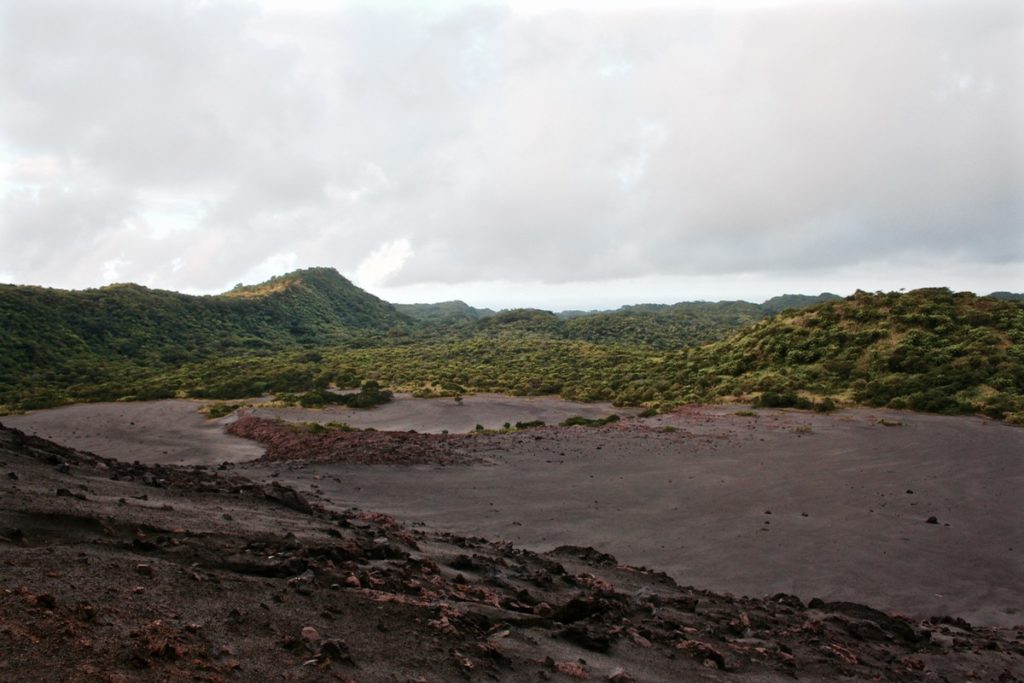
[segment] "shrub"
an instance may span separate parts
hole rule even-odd
[[[620,419],[618,415],[613,414],[604,418],[592,419],[581,416],[571,416],[560,424],[564,427],[578,426],[597,427],[616,422]]]

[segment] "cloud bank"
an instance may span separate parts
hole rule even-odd
[[[453,293],[470,282],[478,292],[521,291],[590,306],[586,293],[618,291],[663,300],[744,293],[735,283],[752,283],[768,297],[803,281],[806,292],[855,285],[859,273],[882,288],[948,283],[967,288],[1024,288],[1024,9],[1017,2],[807,2],[725,5],[570,4],[548,11],[535,4],[308,4],[298,11],[277,3],[11,0],[0,6],[0,272],[16,282],[83,288],[118,279],[188,291],[218,291],[292,267],[332,265],[378,293],[417,298]],[[478,303],[546,305],[496,296]]]

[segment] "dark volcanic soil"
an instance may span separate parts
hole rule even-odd
[[[134,465],[103,459],[0,427],[0,681],[271,680],[439,681],[448,680],[774,681],[779,680],[952,680],[1013,681],[1024,677],[1023,631],[975,627],[953,616],[918,622],[849,602],[804,602],[786,594],[760,600],[735,598],[678,586],[664,574],[625,566],[591,548],[563,547],[541,555],[500,542],[401,525],[385,515],[321,507],[284,485],[253,483],[229,467],[222,470]]]
[[[739,415],[737,405],[685,408],[674,414],[600,428],[544,428],[505,435],[456,436],[437,451],[426,435],[402,437],[421,440],[420,462],[430,453],[456,453],[463,459],[487,464],[463,466],[365,466],[326,456],[307,468],[300,460],[279,473],[282,481],[342,506],[361,506],[458,533],[508,539],[538,552],[568,543],[594,546],[631,564],[657,567],[683,583],[754,596],[784,592],[810,598],[864,602],[919,617],[953,612],[980,624],[1012,626],[1024,622],[1024,429],[986,420],[854,409],[827,416],[798,411],[757,411],[758,417]],[[348,448],[366,459],[375,458],[381,443],[375,435],[360,446],[350,440]],[[279,470],[245,464],[245,472],[259,479]],[[297,447],[290,456],[302,459],[308,451]]]
[[[322,462],[364,465],[377,464],[409,465],[416,464],[448,464],[480,462],[479,458],[468,455],[468,451],[477,443],[472,435],[424,434],[413,432],[391,432],[363,431],[322,427],[305,423],[300,424],[243,415],[227,427],[228,434],[256,441],[265,447],[263,462],[290,462],[300,459],[305,462]]]

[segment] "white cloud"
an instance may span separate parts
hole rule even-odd
[[[109,283],[118,281],[121,276],[120,273],[123,267],[131,264],[131,262],[118,257],[103,262],[102,278],[104,282]]]
[[[382,244],[363,260],[359,264],[355,271],[354,282],[363,287],[375,287],[386,283],[389,277],[402,269],[407,261],[414,253],[411,243],[408,239],[403,238]]]
[[[36,184],[50,182],[64,174],[63,164],[56,157],[48,155],[38,155],[15,158],[12,163],[0,165],[0,179],[11,183],[24,184]]]
[[[114,0],[0,2],[0,269],[21,282],[78,287],[98,284],[109,261],[120,278],[146,280],[167,288],[207,291],[305,266],[330,265],[372,286],[409,287],[496,282],[501,290],[558,297],[557,292],[611,291],[601,283],[651,281],[730,283],[743,272],[783,283],[786,273],[886,272],[897,289],[913,262],[972,269],[979,290],[1002,265],[1024,266],[1024,107],[1019,50],[1024,41],[1024,7],[1011,0],[849,3],[802,0],[646,2],[563,0],[552,2],[333,3],[121,2]],[[1024,289],[1012,276],[1000,289]]]
[[[245,273],[240,282],[247,284],[256,284],[267,280],[276,275],[280,275],[295,269],[297,262],[297,254],[293,252],[284,252],[271,255]]]

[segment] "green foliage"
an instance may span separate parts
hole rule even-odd
[[[222,403],[221,402],[206,405],[203,411],[208,419],[217,419],[230,414],[239,408],[242,404],[234,403]]]
[[[295,432],[302,432],[317,435],[340,431],[345,432],[362,431],[345,423],[333,422],[324,423],[314,422],[289,422],[289,428]]]
[[[360,290],[333,269],[301,270],[255,287],[239,287],[225,295],[196,297],[132,285],[117,285],[85,291],[65,291],[35,287],[0,286],[0,403],[8,402],[26,409],[56,405],[75,400],[153,399],[173,396],[178,388],[152,378],[178,368],[231,357],[250,357],[320,346],[373,344],[380,334],[408,329],[414,323],[383,301]],[[260,377],[245,372],[198,382],[187,391],[195,397],[240,398],[271,391],[298,391],[325,387],[331,378],[317,375],[318,353],[308,351],[298,367],[279,367]],[[339,368],[340,387],[352,380]]]
[[[567,399],[667,408],[693,402],[740,400],[768,406],[832,410],[839,402],[950,413],[979,413],[1002,419],[1024,415],[1024,303],[932,288],[906,293],[863,293],[769,316],[769,308],[807,304],[806,298],[787,296],[760,305],[729,302],[627,307],[614,312],[566,316],[528,309],[506,311],[477,320],[417,322],[357,288],[332,270],[314,268],[214,297],[192,297],[125,284],[81,293],[0,285],[0,406],[11,412],[76,402],[177,396],[234,400],[271,393],[304,405],[378,405],[392,389],[428,396],[458,396],[475,391],[525,395],[558,394]],[[354,388],[369,379],[356,394],[339,394],[330,387]]]
[[[561,423],[561,426],[566,427],[576,426],[597,427],[620,421],[619,415],[613,414],[603,418],[592,419],[581,416],[573,416],[568,418]]]
[[[400,313],[419,321],[448,324],[478,320],[495,315],[495,311],[488,309],[477,309],[461,301],[450,301],[431,304],[393,304],[394,308]]]
[[[353,408],[366,409],[389,402],[392,398],[392,392],[382,389],[377,381],[368,380],[362,386],[358,392],[341,393],[327,389],[317,389],[296,395],[284,394],[278,398],[285,403],[294,403],[307,408],[319,408],[328,405],[341,405]]]

